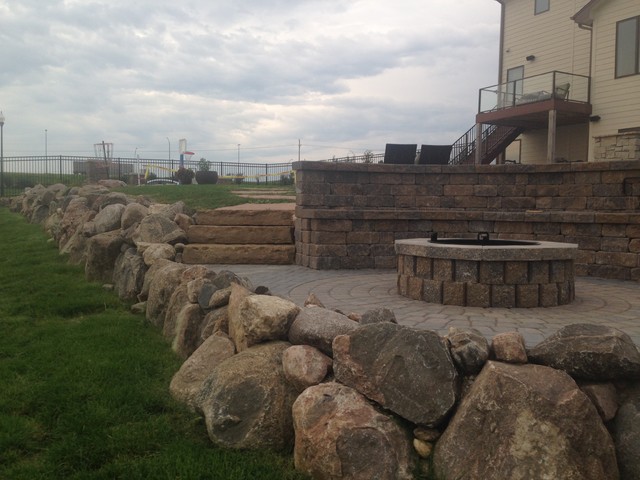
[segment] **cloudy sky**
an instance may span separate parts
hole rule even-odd
[[[48,155],[93,155],[93,143],[113,142],[115,156],[153,158],[177,157],[178,140],[185,137],[196,156],[218,161],[237,161],[239,143],[241,162],[273,162],[297,160],[299,139],[302,159],[315,160],[363,153],[366,149],[381,153],[386,143],[451,143],[473,125],[479,88],[497,83],[499,3],[489,0],[185,0],[170,2],[157,0],[0,0],[0,108],[5,114],[4,156],[29,155]]]

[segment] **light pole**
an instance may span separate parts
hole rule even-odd
[[[171,158],[171,143],[169,137],[166,137],[166,138],[168,142],[168,159],[171,166],[171,170],[173,170],[173,164]]]
[[[238,171],[237,175],[240,176],[241,176],[240,169],[240,148],[241,144],[237,144],[237,165]]]
[[[48,131],[49,130],[45,129],[45,173],[48,174]]]
[[[141,183],[141,176],[140,161],[139,156],[137,153],[138,148],[144,148],[142,147],[136,147],[134,151],[134,157],[136,160],[136,167],[138,171],[138,176],[137,174],[138,180],[138,185],[142,184]]]
[[[4,181],[3,148],[3,129],[5,118],[1,110],[0,112],[0,197],[4,197]]]

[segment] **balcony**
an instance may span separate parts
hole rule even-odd
[[[590,102],[590,77],[557,71],[551,72],[481,89],[479,99],[479,112],[476,117],[476,123],[515,127],[526,129],[548,128],[549,124],[549,112],[555,112],[555,122],[558,126],[583,123],[587,122],[592,110]]]

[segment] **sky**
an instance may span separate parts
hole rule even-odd
[[[450,144],[472,127],[478,103],[478,89],[497,83],[500,8],[495,0],[179,0],[0,0],[0,109],[4,114],[4,156],[63,155],[93,156],[96,142],[113,143],[114,157],[178,158],[179,139],[187,139],[187,148],[199,159],[266,163],[325,159],[363,154],[366,149],[381,154],[386,143]]]

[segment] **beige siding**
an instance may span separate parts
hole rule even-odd
[[[505,21],[502,81],[506,81],[506,73],[508,69],[523,65],[525,78],[556,70],[578,75],[590,76],[590,53],[591,37],[590,32],[579,28],[570,17],[584,6],[589,0],[550,0],[550,11],[534,16],[534,0],[505,0]],[[578,160],[586,160],[588,156],[588,127],[583,125],[558,128],[556,143],[556,158],[562,158],[573,161]],[[527,132],[521,136],[521,163],[545,163],[547,159],[547,129]],[[525,59],[530,55],[537,57],[532,62]]]
[[[506,69],[524,65],[526,77],[540,74],[555,70],[582,75],[589,75],[590,32],[580,29],[570,17],[586,4],[588,0],[550,0],[550,11],[534,16],[534,0],[506,0],[505,5],[505,25],[502,81],[506,81]],[[535,55],[535,60],[530,61],[525,60],[528,55]]]
[[[590,134],[592,143],[590,150],[593,154],[593,137],[617,134],[619,129],[640,127],[640,75],[615,79],[615,49],[616,23],[621,20],[640,15],[640,2],[636,0],[616,0],[602,3],[593,13],[594,20],[593,31],[594,38],[593,43],[592,94],[593,114],[602,117],[599,122],[591,124]]]
[[[586,161],[588,157],[588,150],[589,134],[587,125],[571,125],[557,128],[556,151],[556,161],[564,160],[573,162],[576,161]],[[547,129],[543,130],[535,130],[527,132],[520,137],[522,141],[521,150],[521,163],[535,164],[546,163],[547,149]]]

